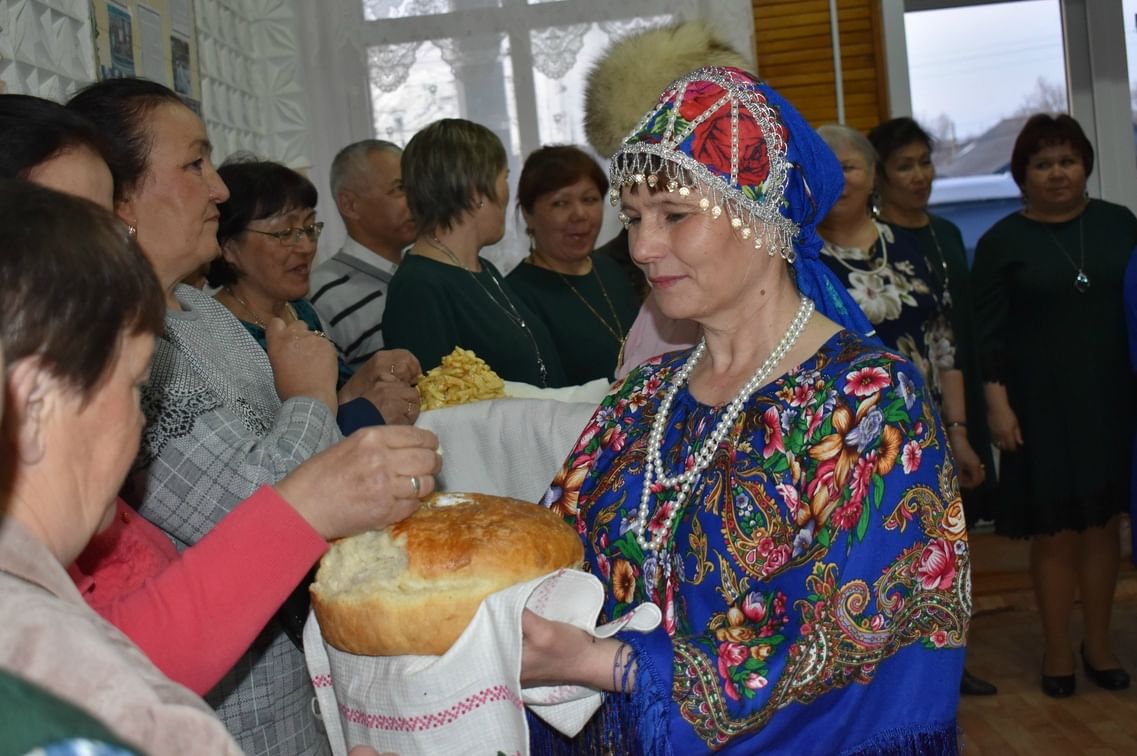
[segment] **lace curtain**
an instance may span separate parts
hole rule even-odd
[[[326,196],[327,169],[336,151],[349,142],[372,136],[404,145],[418,129],[439,118],[462,117],[482,123],[499,135],[509,152],[512,193],[525,156],[543,144],[570,143],[587,147],[582,124],[584,87],[587,72],[613,41],[633,32],[678,20],[703,19],[748,57],[753,52],[753,16],[749,0],[390,0],[330,0],[324,3],[296,3],[310,108],[309,153],[313,159],[312,176]],[[505,239],[484,253],[506,270],[526,255],[526,240],[518,217],[511,211]],[[321,243],[321,256],[332,255],[344,239],[332,201],[324,195],[319,210],[331,227]],[[616,232],[615,214],[609,208],[599,242],[604,242]]]

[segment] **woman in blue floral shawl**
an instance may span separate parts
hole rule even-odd
[[[940,421],[916,368],[877,342],[859,309],[819,260],[815,224],[842,191],[841,171],[833,155],[792,107],[770,88],[737,69],[701,69],[671,84],[612,160],[613,198],[630,233],[630,248],[667,316],[699,321],[706,336],[695,348],[654,358],[631,372],[601,404],[543,500],[581,533],[589,569],[606,585],[605,618],[615,618],[647,600],[663,609],[662,627],[600,641],[575,628],[526,615],[522,678],[529,683],[576,682],[611,691],[601,717],[575,742],[564,742],[537,726],[535,750],[653,753],[955,753],[958,692],[970,606],[970,566],[958,485]]]

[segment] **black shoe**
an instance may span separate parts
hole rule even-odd
[[[997,693],[997,689],[995,685],[987,681],[977,677],[965,669],[962,676],[960,684],[960,692],[962,695],[985,696],[993,695]]]
[[[1083,642],[1080,651],[1085,672],[1089,680],[1099,687],[1108,690],[1114,691],[1128,689],[1130,685],[1130,676],[1123,668],[1117,668],[1102,670],[1095,669],[1091,666],[1085,654],[1085,647]]]
[[[1075,693],[1076,685],[1076,679],[1074,675],[1068,675],[1052,676],[1044,674],[1041,677],[1041,688],[1043,693],[1052,698],[1066,698],[1071,696]]]

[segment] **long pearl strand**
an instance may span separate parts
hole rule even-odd
[[[659,553],[670,536],[672,525],[688,496],[694,483],[709,464],[719,446],[733,426],[745,403],[754,392],[766,383],[771,373],[797,341],[815,309],[813,301],[803,296],[797,313],[777,347],[740,390],[728,406],[724,414],[696,455],[693,463],[681,474],[670,477],[663,474],[662,445],[673,401],[679,390],[705,354],[706,342],[702,339],[683,367],[677,372],[671,385],[664,395],[654,418],[648,441],[642,493],[636,520],[632,528],[642,549]],[[650,501],[653,496],[665,489],[677,489],[679,493],[662,526],[651,539],[647,537],[651,511]]]

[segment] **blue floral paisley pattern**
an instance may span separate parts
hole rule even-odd
[[[970,564],[958,487],[942,429],[919,372],[902,358],[842,330],[811,359],[754,394],[684,503],[666,491],[654,495],[648,537],[665,524],[669,508],[682,507],[664,553],[644,552],[632,531],[640,501],[647,437],[663,391],[690,352],[663,355],[634,370],[601,404],[542,501],[573,524],[584,540],[588,567],[607,585],[605,616],[613,619],[640,602],[651,601],[663,609],[663,627],[636,651],[651,654],[654,669],[671,669],[671,689],[653,692],[671,700],[666,748],[644,742],[644,750],[688,753],[711,750],[837,752],[871,743],[918,742],[922,733],[943,732],[952,740],[964,641],[970,614]],[[680,470],[715,425],[722,409],[699,404],[684,387],[675,399],[661,455],[668,475]],[[832,721],[827,729],[809,708],[816,702]]]

